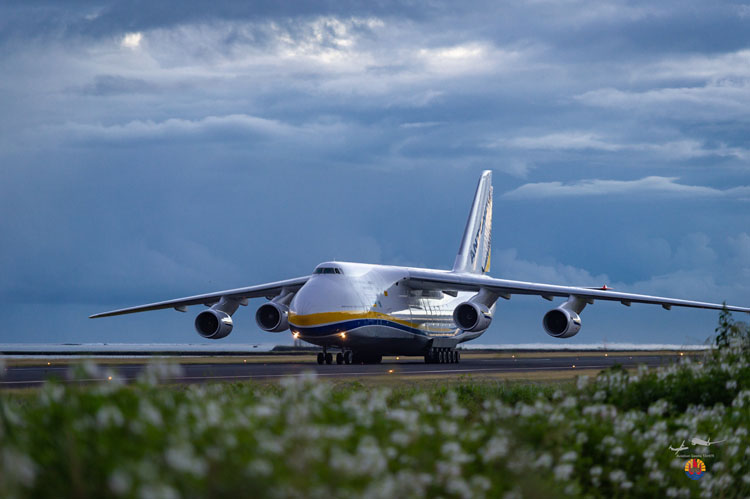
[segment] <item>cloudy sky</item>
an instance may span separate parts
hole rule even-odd
[[[479,172],[494,170],[495,204],[492,276],[573,285],[608,285],[621,290],[750,306],[750,5],[739,2],[623,2],[603,0],[536,0],[525,2],[173,2],[55,2],[40,0],[0,4],[0,256],[0,342],[199,342],[192,324],[197,308],[184,315],[170,310],[92,321],[86,316],[104,310],[308,274],[318,262],[331,259],[446,268],[452,264]],[[700,343],[714,330],[715,312],[598,303],[584,311],[582,332],[569,342],[634,342]],[[501,304],[483,343],[550,341],[540,324],[551,304],[535,297],[516,297]],[[254,323],[255,302],[235,315],[235,330],[228,342],[287,342],[289,336],[260,333]]]

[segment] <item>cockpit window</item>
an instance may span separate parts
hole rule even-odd
[[[343,274],[342,270],[340,268],[328,267],[319,267],[314,270],[314,274]]]

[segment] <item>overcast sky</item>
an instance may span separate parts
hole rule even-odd
[[[443,268],[451,267],[480,171],[492,168],[495,188],[492,276],[570,285],[606,285],[627,291],[750,306],[750,5],[740,2],[620,2],[607,0],[503,2],[144,2],[38,1],[0,3],[0,342],[199,342],[192,325],[197,306],[184,315],[169,310],[91,321],[86,316],[104,310],[308,274],[318,262],[332,259]],[[584,310],[582,331],[569,342],[700,343],[714,331],[716,312],[598,303]],[[502,302],[482,343],[553,341],[541,329],[541,318],[551,305],[538,297],[518,297]],[[289,342],[289,334],[260,333],[253,318],[257,300],[235,314],[235,331],[225,342]]]

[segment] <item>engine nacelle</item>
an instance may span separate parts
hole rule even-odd
[[[210,339],[220,339],[229,335],[233,328],[233,323],[230,315],[220,310],[212,308],[198,314],[195,320],[195,327],[197,331],[202,337]]]
[[[480,303],[469,301],[457,306],[454,310],[453,315],[453,319],[456,325],[462,330],[472,332],[477,332],[486,330],[491,324],[492,318],[488,307]]]
[[[574,336],[580,331],[581,325],[581,320],[579,315],[573,311],[562,306],[551,310],[544,315],[543,320],[543,326],[546,332],[551,336],[558,338],[568,338]]]
[[[281,332],[289,329],[288,314],[288,306],[273,302],[268,302],[258,308],[256,315],[256,322],[261,329],[268,332]]]

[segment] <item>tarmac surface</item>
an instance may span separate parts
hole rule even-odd
[[[395,375],[403,379],[414,379],[456,377],[467,375],[474,377],[490,377],[509,373],[524,374],[568,371],[571,377],[575,372],[606,369],[616,364],[628,369],[642,364],[651,367],[673,363],[678,357],[673,354],[648,354],[627,356],[609,355],[551,355],[547,352],[514,358],[498,358],[490,356],[465,355],[458,364],[425,364],[421,358],[405,357],[398,360],[394,357],[386,357],[381,364],[367,365],[317,365],[314,356],[303,356],[290,362],[231,361],[181,364],[182,375],[171,380],[178,383],[226,382],[254,380],[268,380],[314,372],[321,378],[357,380]],[[66,383],[107,381],[110,374],[126,382],[134,381],[148,364],[148,360],[125,363],[112,363],[107,359],[97,359],[98,373],[74,379],[73,372],[77,362],[40,362],[41,365],[8,365],[0,377],[0,388],[14,388],[38,386],[53,378]],[[171,362],[179,362],[179,357]]]

